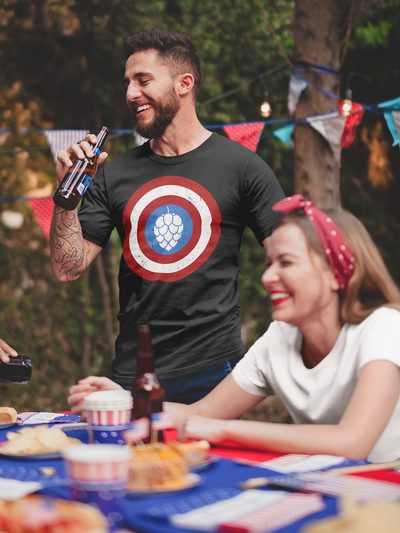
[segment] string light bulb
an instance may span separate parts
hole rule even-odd
[[[349,116],[352,110],[352,91],[348,88],[346,91],[345,95],[345,99],[343,100],[342,107],[342,113],[345,117]]]
[[[271,113],[271,106],[269,102],[269,95],[268,91],[265,90],[264,93],[264,100],[262,104],[261,103],[260,112],[261,116],[265,118],[269,116]]]

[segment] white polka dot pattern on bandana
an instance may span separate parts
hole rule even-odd
[[[353,252],[350,247],[343,234],[330,217],[314,206],[311,201],[305,201],[301,195],[294,195],[283,200],[274,205],[273,210],[288,213],[297,209],[303,209],[316,229],[330,266],[339,283],[340,289],[344,290],[354,271],[354,257]]]

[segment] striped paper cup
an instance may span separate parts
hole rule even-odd
[[[125,390],[111,390],[109,391],[100,391],[91,393],[84,398],[84,407],[87,414],[88,423],[92,426],[102,426],[106,427],[117,426],[127,426],[130,421],[133,402],[132,397],[130,392]]]
[[[85,444],[68,447],[62,453],[65,464],[67,477],[74,483],[83,484],[95,483],[97,485],[101,484],[126,483],[128,472],[128,463],[131,456],[132,452],[129,446],[112,445],[102,444]]]
[[[129,469],[129,462],[132,452],[129,446],[98,444],[70,446],[62,452],[67,477],[69,481],[73,499],[97,507],[106,516],[110,532],[116,531],[121,525],[123,521],[122,507],[126,491]]]

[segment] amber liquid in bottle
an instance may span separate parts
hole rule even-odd
[[[76,159],[74,165],[69,169],[56,191],[53,197],[54,203],[58,206],[67,210],[74,210],[78,205],[80,201],[96,172],[98,167],[97,160],[101,152],[110,129],[103,126],[97,135],[97,141],[94,145],[91,143],[94,154],[93,158]]]
[[[150,328],[146,325],[138,326],[137,353],[137,374],[131,388],[131,392],[133,399],[132,420],[136,420],[144,417],[149,420],[149,437],[143,442],[147,443],[151,441],[151,417],[152,413],[161,412],[165,393],[164,390],[156,376],[154,370],[154,361],[151,340]],[[164,431],[158,431],[156,435],[156,440],[160,442],[164,441]]]

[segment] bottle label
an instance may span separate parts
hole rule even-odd
[[[81,197],[83,196],[90,183],[92,179],[92,177],[86,173],[83,176],[83,177],[80,184],[78,185],[76,190]]]

